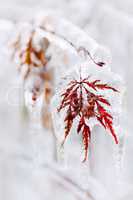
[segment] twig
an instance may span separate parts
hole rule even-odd
[[[100,67],[102,67],[106,64],[103,62],[96,62],[88,50],[81,46],[78,48],[70,41],[60,34],[55,32],[55,31],[48,30],[47,28],[43,26],[39,26],[39,28],[45,31],[57,36],[61,38],[68,43],[69,43],[70,46],[74,48],[74,49],[77,53],[81,53],[79,52],[82,51],[93,61],[93,63]]]

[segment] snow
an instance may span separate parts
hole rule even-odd
[[[86,188],[90,195],[90,199],[103,200],[108,199],[125,200],[133,200],[133,175],[132,142],[133,138],[132,133],[132,124],[133,110],[132,95],[133,85],[132,78],[133,74],[132,61],[133,50],[132,46],[133,14],[133,0],[124,1],[116,0],[56,0],[37,0],[6,0],[0,3],[0,63],[1,65],[0,78],[1,87],[0,92],[0,186],[0,199],[5,200],[26,200],[31,199],[35,200],[66,199],[89,199],[85,192],[79,190],[77,186],[72,187],[71,181],[64,180],[63,176],[73,180],[77,184]],[[81,145],[78,138],[70,138],[66,145],[66,155],[59,155],[64,157],[56,163],[56,152],[58,148],[55,143],[55,139],[51,133],[43,129],[37,121],[34,127],[29,123],[25,122],[29,120],[27,114],[22,116],[23,103],[18,97],[22,90],[22,86],[17,73],[16,66],[10,59],[8,45],[9,38],[14,37],[14,23],[27,20],[36,19],[36,23],[42,23],[41,20],[45,13],[54,13],[55,18],[55,22],[52,26],[56,32],[68,37],[69,40],[73,40],[76,45],[85,45],[92,54],[97,58],[101,58],[108,63],[105,80],[108,75],[109,66],[111,66],[112,74],[113,79],[116,77],[116,81],[110,80],[114,84],[119,84],[119,74],[123,78],[126,88],[124,95],[122,107],[123,111],[121,122],[120,133],[123,140],[119,147],[115,147],[107,134],[99,127],[95,128],[91,144],[90,161],[83,165],[80,161],[79,157]],[[64,61],[64,54],[66,53],[69,61],[66,68],[70,70],[71,64],[75,65],[76,56],[74,51],[62,40],[52,37],[53,45],[51,51],[56,53],[51,62],[51,68],[55,62],[61,68]],[[75,25],[64,22],[64,18],[79,26],[80,30]],[[56,16],[60,16],[63,22],[56,26],[58,20]],[[60,76],[64,74],[63,69],[55,72],[60,74]],[[60,123],[56,130],[62,133]],[[119,102],[114,102],[117,111]],[[77,153],[71,154],[71,146],[73,146],[72,150]],[[56,59],[60,53],[60,60]],[[66,163],[62,160],[66,156]],[[61,82],[60,89],[63,86]],[[118,75],[113,76],[116,72]],[[123,85],[121,85],[124,91]]]

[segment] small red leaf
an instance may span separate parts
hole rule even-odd
[[[88,127],[85,123],[82,135],[83,139],[84,148],[85,152],[85,154],[83,162],[85,162],[87,158],[88,152],[89,141],[91,137],[91,132],[89,126]]]
[[[100,97],[96,100],[99,101],[109,106],[110,106],[110,104],[108,100],[104,98]]]
[[[83,117],[82,117],[79,122],[77,130],[78,134],[80,132],[84,124]]]
[[[82,134],[85,156],[83,162],[85,162],[87,158],[88,152],[89,141],[91,140],[91,132],[90,128],[85,122],[86,118],[88,120],[91,118],[96,118],[104,128],[109,130],[111,133],[117,145],[118,141],[117,137],[113,128],[113,118],[111,114],[104,108],[105,104],[111,108],[111,104],[110,103],[104,96],[95,94],[98,89],[99,90],[113,90],[115,93],[117,90],[109,85],[100,83],[100,80],[94,80],[93,82],[89,82],[87,78],[83,79],[81,77],[79,82],[75,80],[70,82],[69,86],[66,90],[61,96],[62,100],[60,106],[58,110],[59,112],[63,109],[66,108],[66,115],[64,120],[65,124],[65,137],[64,141],[69,134],[73,124],[76,117],[79,117],[79,122],[77,126],[77,133],[81,132]],[[92,92],[88,89],[91,88],[95,90],[95,93]]]

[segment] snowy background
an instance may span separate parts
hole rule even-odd
[[[41,130],[37,136],[32,130],[28,131],[27,124],[23,125],[24,121],[21,119],[18,106],[13,106],[18,100],[13,98],[17,96],[18,90],[9,88],[16,88],[17,84],[15,67],[11,66],[8,55],[5,58],[6,50],[3,45],[7,38],[8,33],[5,35],[6,26],[3,31],[4,24],[8,22],[10,27],[10,21],[18,22],[31,19],[40,12],[51,10],[69,20],[78,26],[99,43],[108,48],[112,56],[111,66],[112,70],[123,77],[126,88],[126,92],[123,101],[123,122],[122,127],[125,134],[125,138],[122,169],[119,175],[119,180],[116,187],[117,178],[113,173],[112,165],[112,160],[107,157],[111,156],[110,151],[106,153],[107,145],[101,138],[102,149],[100,153],[97,147],[95,156],[96,158],[95,165],[87,182],[89,191],[94,197],[90,199],[107,199],[133,200],[133,160],[132,156],[133,146],[133,138],[132,133],[133,125],[132,121],[133,117],[133,104],[132,100],[133,82],[133,35],[133,0],[55,0],[5,0],[0,2],[0,19],[2,19],[0,26],[0,41],[2,48],[0,50],[0,63],[1,67],[0,74],[0,157],[0,199],[5,200],[26,200],[31,199],[35,200],[68,199],[89,199],[83,195],[81,191],[76,191],[77,188],[69,191],[69,186],[57,175],[56,170],[58,171],[60,167],[54,166],[54,170],[37,162],[44,157],[48,157],[49,161],[53,159],[52,151],[50,153],[48,144],[52,143],[51,139],[47,144],[46,135],[42,134]],[[50,193],[54,186],[56,188],[55,192],[57,197]],[[69,172],[71,178],[74,172]],[[38,155],[38,148],[42,155]],[[48,156],[43,155],[46,150]],[[8,95],[10,95],[10,103],[8,100]],[[10,20],[6,22],[3,20]]]

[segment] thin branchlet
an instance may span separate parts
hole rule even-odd
[[[91,59],[93,63],[100,67],[103,67],[105,64],[105,62],[99,61],[101,62],[96,62],[95,60],[90,53],[85,47],[81,46],[78,48],[73,44],[74,43],[70,41],[62,35],[58,33],[57,33],[54,31],[49,30],[44,26],[40,26],[39,28],[46,31],[46,32],[50,32],[49,33],[57,36],[61,38],[69,44],[78,54],[82,51],[90,58],[88,59]]]

